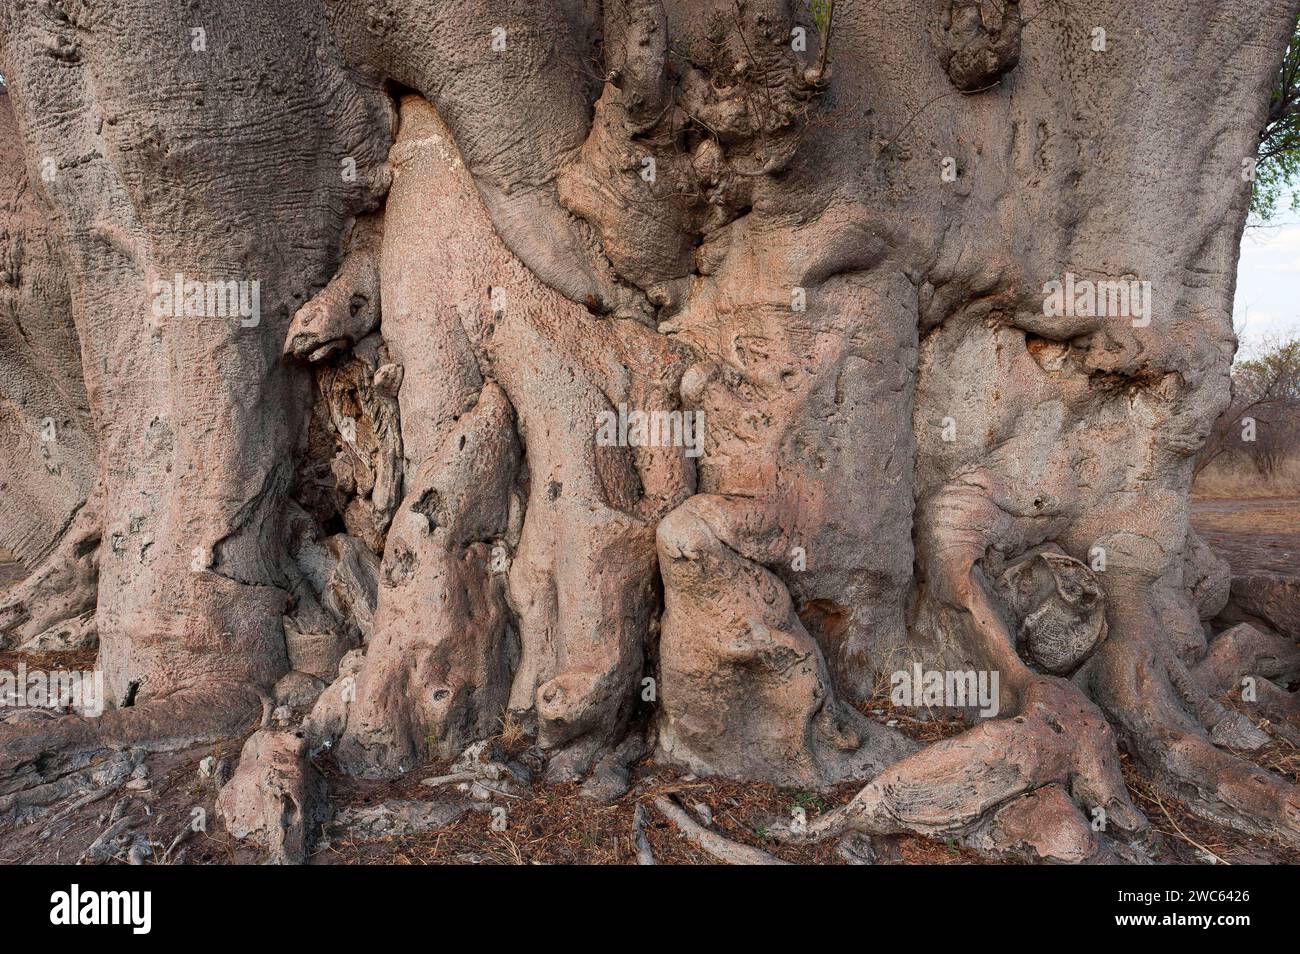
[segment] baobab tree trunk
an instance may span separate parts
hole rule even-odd
[[[1192,460],[1228,399],[1233,275],[1250,192],[1246,169],[1298,2],[1265,0],[1247,15],[1218,0],[1017,4],[1014,0],[801,4],[788,0],[226,2],[198,15],[185,4],[6,3],[0,19],[0,58],[31,183],[50,158],[57,173],[37,187],[65,273],[97,455],[100,661],[117,708],[100,719],[2,732],[4,786],[12,791],[85,763],[98,745],[232,733],[290,668],[333,679],[346,652],[361,649],[307,719],[305,736],[353,773],[388,776],[487,736],[508,716],[527,724],[556,779],[578,778],[646,752],[694,771],[817,788],[857,778],[863,793],[812,829],[957,835],[987,853],[1088,861],[1144,829],[1119,773],[1119,746],[1202,815],[1239,830],[1300,845],[1300,797],[1288,783],[1226,750],[1260,743],[1260,734],[1189,674],[1204,656],[1227,573],[1188,528]],[[996,674],[1000,698],[967,734],[924,749],[859,711],[881,676],[912,668]],[[173,275],[183,282],[259,282],[259,319],[158,305]]]
[[[341,63],[315,4],[259,5],[219,4],[199,15],[186,3],[95,4],[5,3],[0,28],[5,76],[31,181],[48,211],[66,273],[97,445],[102,514],[97,611],[99,662],[114,709],[95,722],[67,721],[47,739],[6,739],[2,761],[24,773],[33,750],[67,756],[98,739],[196,733],[181,717],[201,718],[210,733],[234,732],[257,707],[257,692],[288,669],[281,616],[293,584],[286,558],[285,507],[310,390],[306,376],[279,360],[289,315],[336,264],[341,231],[348,216],[374,203],[364,186],[387,148],[389,106],[376,88]],[[156,288],[180,275],[182,282],[259,282],[259,312],[206,319],[201,309],[168,308]],[[355,158],[358,182],[340,176],[342,158]]]
[[[28,574],[22,586],[0,598],[0,645],[25,645],[71,619],[85,616],[88,630],[95,603],[95,570],[100,521],[92,496],[96,479],[95,447],[77,332],[72,320],[68,285],[51,225],[29,179],[8,95],[0,95],[1,194],[4,202],[0,242],[0,439],[8,449],[0,460],[0,546],[18,556]],[[55,169],[43,162],[38,174],[49,178]]]

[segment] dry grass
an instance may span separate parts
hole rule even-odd
[[[501,730],[497,738],[502,748],[508,753],[515,754],[526,742],[525,727],[512,711],[507,708],[500,720]]]
[[[1282,739],[1279,739],[1248,756],[1259,765],[1287,779],[1293,784],[1300,785],[1300,749],[1290,742]]]
[[[1247,461],[1233,460],[1221,464],[1217,462],[1208,466],[1195,480],[1192,490],[1193,496],[1202,499],[1290,497],[1300,495],[1300,458],[1294,458],[1284,462],[1277,474],[1261,475],[1255,467]]]
[[[97,649],[92,648],[73,652],[20,652],[12,651],[0,652],[0,670],[16,671],[18,664],[23,662],[29,672],[38,670],[47,672],[68,671],[88,671],[94,669],[97,655]]]
[[[1222,863],[1233,863],[1229,860],[1236,857],[1240,842],[1235,834],[1208,826],[1190,814],[1180,801],[1141,773],[1127,754],[1121,754],[1121,764],[1125,783],[1134,801],[1147,817],[1153,834],[1158,837],[1152,852],[1154,860],[1172,863],[1203,863],[1216,859]]]

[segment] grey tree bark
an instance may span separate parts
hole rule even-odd
[[[1211,644],[1228,574],[1188,526],[1192,461],[1229,396],[1230,306],[1255,142],[1298,0],[1261,0],[1247,13],[1219,0],[936,0],[807,6],[788,0],[470,0],[222,0],[215,4],[8,0],[0,5],[0,69],[9,85],[0,130],[27,170],[8,179],[0,230],[31,268],[1,273],[0,328],[39,317],[39,337],[5,330],[0,426],[29,436],[3,455],[4,480],[21,481],[39,506],[0,502],[0,543],[19,540],[24,558],[97,559],[99,657],[116,707],[99,719],[0,729],[0,793],[18,793],[88,765],[104,747],[236,734],[291,670],[331,682],[304,723],[305,753],[330,748],[348,772],[388,777],[493,733],[506,716],[526,722],[556,779],[580,779],[647,753],[694,771],[815,788],[861,779],[861,795],[814,826],[814,838],[848,830],[957,836],[987,854],[1078,861],[1112,857],[1146,827],[1119,774],[1119,746],[1206,819],[1300,846],[1300,794],[1228,749],[1260,744],[1259,731],[1215,698],[1221,682],[1192,674],[1208,653],[1228,672],[1233,643]],[[998,673],[1001,711],[957,738],[923,748],[861,712],[879,678],[912,668]],[[173,280],[259,283],[259,317],[159,312],[159,288]],[[602,441],[603,414],[690,414],[703,441]],[[41,474],[32,427],[46,418],[67,422],[53,446],[65,470]],[[1100,307],[1045,308],[1053,282],[1074,289],[1104,284]],[[0,608],[6,631],[35,613]]]

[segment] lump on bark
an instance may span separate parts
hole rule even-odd
[[[381,214],[358,218],[349,231],[343,260],[337,272],[324,289],[294,314],[284,345],[285,354],[317,363],[340,350],[350,349],[368,335],[378,324],[380,316],[379,254],[383,231]],[[391,182],[391,173],[385,170],[385,193]]]
[[[1022,18],[1018,0],[941,0],[945,7],[938,30],[941,61],[953,85],[964,93],[980,92],[991,87],[1018,65],[1020,57]]]
[[[670,54],[667,17],[661,0],[639,0],[604,12],[608,75],[596,104],[592,127],[575,160],[565,166],[557,182],[560,201],[599,232],[602,252],[620,277],[643,291],[653,306],[669,315],[681,307],[695,266],[693,250],[706,235],[717,233],[753,205],[753,178],[781,173],[793,158],[808,109],[823,79],[782,40],[789,35],[780,17],[760,12],[741,17],[713,12],[709,22],[712,45],[707,62]]]
[[[1104,596],[1100,583],[1085,565],[1050,544],[1029,551],[1015,559],[997,578],[995,589],[1007,606],[1018,636],[1018,651],[1025,661],[1039,670],[1055,675],[1070,675],[1080,667],[1106,637]]]

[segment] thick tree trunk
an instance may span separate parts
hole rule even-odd
[[[1247,13],[1219,0],[1016,4],[1015,0],[836,1],[819,21],[792,0],[292,1],[226,0],[199,14],[185,3],[7,2],[0,6],[0,56],[28,174],[13,179],[0,228],[35,264],[0,317],[35,313],[51,336],[38,348],[6,331],[1,426],[26,431],[47,416],[75,423],[66,469],[29,485],[40,506],[0,502],[0,541],[34,560],[54,552],[75,511],[96,515],[100,533],[96,621],[112,702],[149,712],[10,732],[3,771],[30,782],[30,750],[91,752],[109,738],[232,733],[290,668],[332,680],[306,723],[307,751],[330,746],[346,771],[384,777],[459,751],[517,717],[535,737],[553,779],[581,778],[647,752],[695,771],[819,789],[852,778],[870,785],[812,830],[957,835],[989,854],[1098,860],[1145,827],[1120,778],[1118,745],[1207,819],[1300,846],[1300,797],[1285,781],[1224,750],[1258,744],[1260,732],[1213,698],[1223,688],[1201,663],[1226,572],[1188,528],[1193,458],[1228,399],[1233,274],[1251,188],[1244,175],[1298,0],[1264,0]],[[858,710],[888,674],[912,668],[996,674],[999,710],[957,738],[924,749]],[[174,278],[259,283],[258,319],[159,310],[159,294]],[[1052,287],[1123,282],[1129,306],[1048,308]],[[31,438],[3,458],[6,480],[34,472]],[[641,414],[668,424],[639,440]]]
[[[334,266],[345,218],[370,202],[364,181],[382,159],[388,136],[387,104],[376,88],[343,65],[329,39],[319,4],[219,5],[200,15],[187,4],[8,3],[0,27],[5,75],[32,181],[49,211],[69,285],[98,449],[103,492],[98,605],[99,659],[112,703],[148,704],[182,694],[205,693],[218,725],[242,710],[229,687],[266,688],[288,668],[281,615],[288,603],[284,510],[309,392],[305,376],[279,359],[289,315]],[[258,281],[261,314],[214,319],[161,309],[154,282]],[[345,182],[339,171],[344,156],[356,160],[360,182]]]

